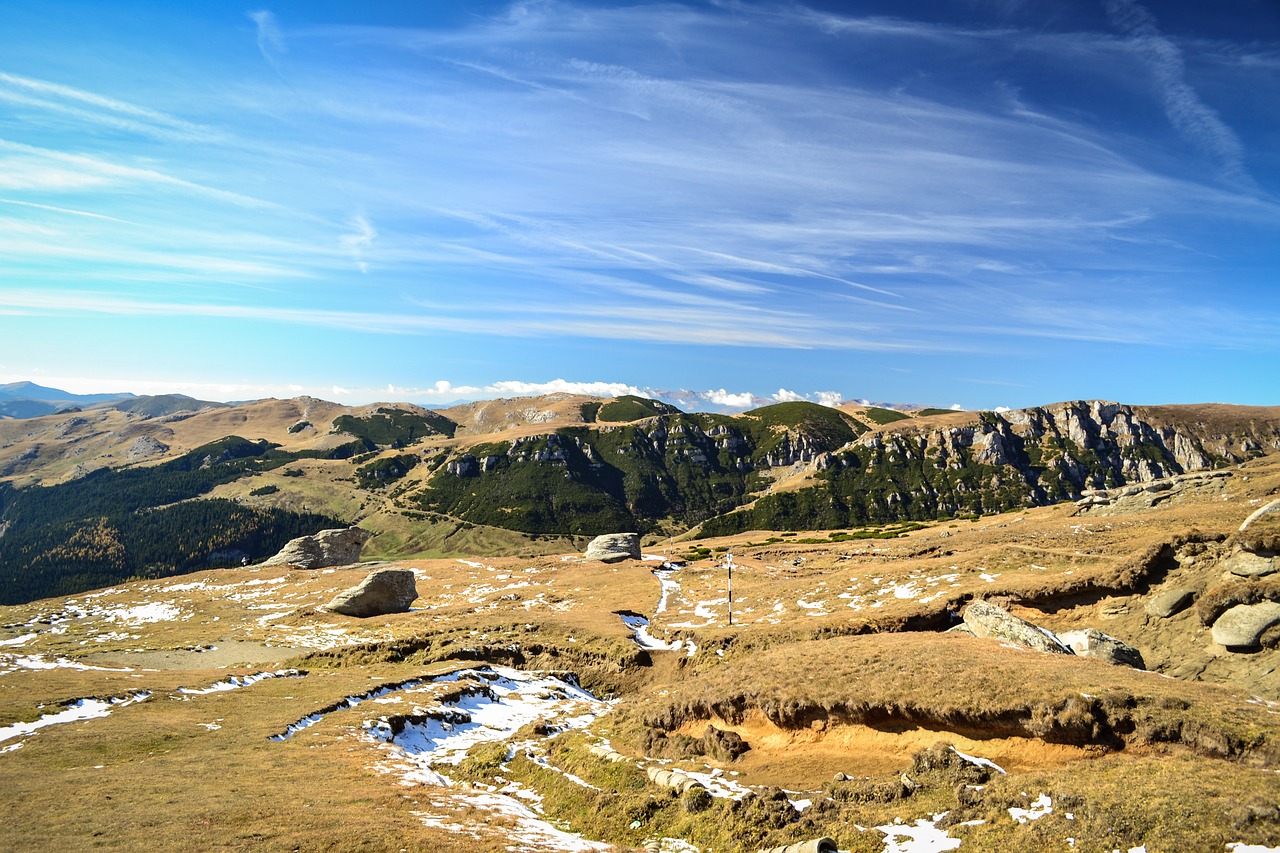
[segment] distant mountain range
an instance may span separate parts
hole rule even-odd
[[[374,534],[365,552],[373,557],[400,558],[423,554],[536,554],[558,539],[567,551],[599,533],[630,531],[659,536],[711,536],[758,531],[856,531],[898,524],[920,524],[1082,499],[1099,490],[1128,487],[1235,464],[1280,451],[1280,408],[1209,405],[1146,407],[1099,401],[1075,401],[1006,412],[903,411],[846,403],[837,409],[808,402],[777,403],[737,415],[684,412],[666,403],[637,396],[602,398],[564,394],[469,403],[435,411],[404,402],[351,407],[309,397],[223,405],[182,396],[74,395],[20,382],[3,388],[8,404],[37,397],[60,414],[0,420],[0,604],[78,591],[132,577],[155,577],[271,555],[287,538],[330,526],[357,524]]]
[[[110,408],[156,416],[187,410],[193,411],[208,407],[225,407],[224,403],[198,400],[181,394],[141,396],[126,392],[94,394],[78,394],[25,381],[0,385],[0,418],[25,419],[46,416],[71,409]]]

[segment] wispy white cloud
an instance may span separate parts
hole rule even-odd
[[[280,208],[277,204],[240,193],[204,185],[155,170],[135,167],[88,155],[69,153],[0,138],[0,151],[11,152],[33,167],[28,174],[12,175],[7,169],[0,173],[0,188],[44,189],[51,190],[100,187],[111,185],[124,187],[146,185],[177,189],[242,207],[259,208]]]
[[[126,224],[133,224],[126,220],[98,213],[55,206],[28,201],[0,198],[0,203],[32,208],[70,215],[85,217]]]
[[[1166,114],[1173,125],[1188,141],[1216,159],[1227,177],[1252,184],[1244,166],[1244,152],[1240,140],[1212,108],[1205,104],[1193,87],[1187,81],[1183,53],[1173,41],[1161,33],[1155,16],[1143,6],[1131,0],[1104,0],[1104,6],[1113,24],[1131,38],[1151,70],[1163,101]]]
[[[723,346],[858,354],[1002,354],[1061,342],[1216,347],[1231,339],[1265,348],[1279,309],[1220,272],[1265,268],[1261,246],[1278,231],[1280,206],[1258,187],[1204,175],[1174,134],[1139,129],[1106,100],[1076,94],[1117,90],[1134,97],[1133,56],[1147,63],[1174,128],[1228,170],[1242,169],[1253,138],[1234,132],[1190,85],[1187,58],[1197,46],[1162,35],[1148,12],[1130,0],[1109,0],[1120,32],[1044,32],[820,13],[792,3],[605,5],[550,0],[434,27],[316,27],[298,10],[286,34],[270,10],[249,13],[260,53],[282,73],[192,55],[189,79],[209,79],[198,101],[158,79],[139,92],[71,69],[54,81],[2,72],[0,93],[33,119],[1,124],[0,189],[15,225],[0,236],[0,306],[44,317],[87,314],[269,322],[309,347],[313,328],[420,336],[433,355],[486,348],[486,362],[525,364],[604,341],[617,359],[676,346],[683,362]],[[697,406],[742,396],[746,383],[726,376],[724,389],[682,393]],[[1253,47],[1262,64],[1236,63],[1233,80],[1266,80],[1268,50]],[[824,392],[787,391],[793,379],[770,375],[768,387],[820,403]],[[244,20],[226,39],[246,48]],[[181,284],[186,300],[158,284]]]
[[[339,241],[343,251],[350,255],[360,271],[367,274],[369,267],[365,259],[365,251],[371,247],[378,233],[362,210],[352,216],[349,224],[353,232],[341,236]]]
[[[287,46],[274,14],[265,10],[256,10],[248,13],[248,17],[253,21],[256,27],[257,45],[262,58],[275,67],[281,54],[287,52]]]
[[[208,127],[125,101],[53,82],[8,73],[0,72],[0,100],[68,115],[92,125],[103,125],[157,137],[162,139],[181,141],[210,141],[222,138],[220,134]]]

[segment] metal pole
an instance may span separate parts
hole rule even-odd
[[[727,560],[728,578],[728,623],[731,627],[733,623],[733,615],[732,610],[733,602],[732,579],[732,570],[733,568],[732,553],[729,551]]]

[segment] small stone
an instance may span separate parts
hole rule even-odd
[[[1231,608],[1221,615],[1213,624],[1212,635],[1214,642],[1227,647],[1253,648],[1258,645],[1260,637],[1266,629],[1280,622],[1280,603],[1266,601],[1256,604],[1248,605],[1242,604]]]
[[[1124,601],[1107,601],[1098,604],[1098,615],[1102,618],[1111,619],[1126,615],[1131,611],[1128,603]]]
[[[1147,602],[1145,609],[1147,613],[1158,618],[1168,618],[1185,609],[1194,601],[1196,590],[1181,588],[1168,590],[1157,595]]]

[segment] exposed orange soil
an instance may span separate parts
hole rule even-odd
[[[943,740],[968,755],[989,759],[1007,771],[1044,770],[1100,756],[1102,749],[1047,743],[1039,739],[1020,737],[996,737],[978,740],[941,728],[924,727],[876,728],[859,724],[834,724],[819,722],[806,729],[781,729],[758,710],[752,710],[743,724],[735,725],[718,718],[688,722],[677,731],[691,737],[701,737],[709,724],[723,731],[734,731],[752,747],[731,766],[741,774],[741,781],[758,784],[817,787],[840,771],[850,776],[871,776],[896,772],[911,764],[912,755]]]

